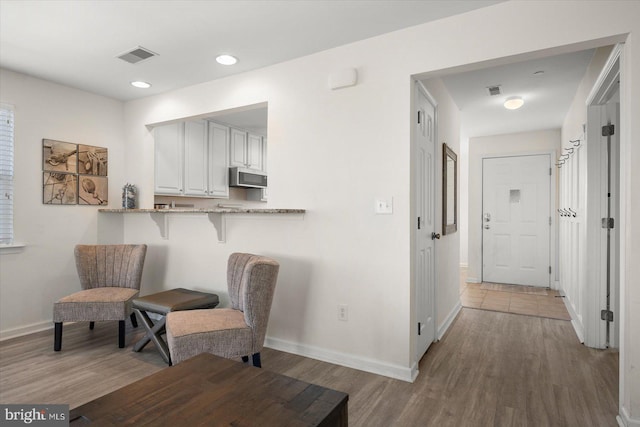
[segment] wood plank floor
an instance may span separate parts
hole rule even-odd
[[[579,343],[568,321],[464,308],[442,341],[433,344],[420,363],[420,375],[413,384],[265,348],[262,355],[264,368],[302,380],[349,393],[349,425],[354,426],[537,426],[616,426],[618,386],[618,353],[589,349]],[[65,326],[62,353],[53,352],[53,331],[48,331],[0,342],[0,403],[68,403],[73,408],[166,367],[151,343],[140,353],[131,352],[132,345],[142,334],[141,328],[128,331],[126,349],[117,349],[117,327],[115,323],[98,323],[93,332],[84,323]]]

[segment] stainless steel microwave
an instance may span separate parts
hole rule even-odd
[[[267,175],[263,172],[237,167],[229,167],[230,181],[230,186],[233,187],[256,188],[267,188]]]

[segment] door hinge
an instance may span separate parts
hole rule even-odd
[[[549,174],[551,177],[552,173],[552,168],[549,168]]]
[[[549,220],[549,225],[552,225],[552,218],[550,215]]]
[[[602,136],[610,136],[614,135],[615,131],[615,128],[613,124],[609,124],[602,127]]]
[[[421,335],[421,324],[422,323],[418,322],[418,335]]]
[[[604,320],[609,322],[613,322],[614,320],[614,315],[612,311],[604,309],[605,310],[601,310],[601,320]]]
[[[419,231],[421,228],[421,219],[422,218],[418,217],[417,226],[419,227],[417,227]]]
[[[613,229],[614,227],[614,218],[602,218],[601,221],[601,228],[608,229]]]
[[[552,272],[552,268],[550,265],[548,269],[549,273],[550,275]]]
[[[417,112],[417,123],[420,124],[421,122],[421,112],[419,109]]]

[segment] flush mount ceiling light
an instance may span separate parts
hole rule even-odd
[[[133,86],[137,88],[145,88],[143,89],[149,88],[152,86],[151,84],[143,81],[134,81],[130,83]]]
[[[511,97],[507,99],[504,103],[504,107],[507,109],[512,110],[518,109],[523,106],[524,102],[524,101],[521,97],[517,96],[513,97]]]
[[[225,65],[232,65],[236,64],[238,60],[233,56],[225,54],[223,54],[216,57],[216,61],[220,64]]]

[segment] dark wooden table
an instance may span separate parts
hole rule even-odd
[[[130,425],[139,426],[232,426],[236,427],[335,426],[344,427],[348,425],[348,394],[308,383],[238,362],[203,353],[179,364],[165,369],[72,410],[70,414],[71,426],[87,425],[118,426]]]

